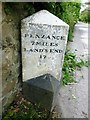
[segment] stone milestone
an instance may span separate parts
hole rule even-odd
[[[69,26],[61,20],[49,12],[45,10],[41,10],[43,11],[38,12],[35,14],[22,20],[22,27],[21,31],[22,37],[22,61],[23,81],[24,81],[40,76],[48,73],[55,77],[58,80],[60,80],[63,61],[67,39]]]
[[[45,10],[42,10],[22,20],[21,29],[22,50],[22,67],[23,87],[23,92],[24,96],[32,102],[40,104],[46,108],[50,109],[49,110],[54,107],[55,99],[57,95],[57,88],[59,87],[60,83],[63,62],[65,50],[66,47],[68,34],[69,26],[64,22],[54,15],[49,12]]]

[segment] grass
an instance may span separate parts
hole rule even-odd
[[[20,93],[19,95],[17,95],[15,99],[12,104],[11,104],[7,110],[4,114],[2,120],[38,120],[36,119],[43,120],[47,120],[49,113],[49,111],[44,109],[41,109],[41,107],[36,105],[34,105],[25,99],[23,97]]]
[[[82,59],[78,62],[77,58],[75,53],[71,52],[68,50],[67,50],[65,54],[63,67],[62,72],[63,72],[62,79],[62,84],[64,85],[68,85],[70,83],[74,82],[75,84],[76,81],[74,77],[74,74],[76,70],[76,68],[82,68],[84,66],[88,67],[90,64],[90,62],[88,61],[83,61]]]

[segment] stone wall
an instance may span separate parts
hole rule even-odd
[[[26,12],[24,6],[28,4],[26,3],[2,3],[1,8],[2,6],[2,14],[1,12],[2,20],[2,24],[1,22],[2,30],[2,39],[0,39],[0,43],[2,43],[2,51],[1,49],[2,57],[2,79],[0,79],[0,84],[2,87],[2,97],[0,97],[0,101],[2,101],[3,109],[4,112],[5,110],[10,103],[12,102],[15,96],[15,95],[20,89],[21,84],[22,80],[21,60],[21,32],[20,34],[21,28],[21,19],[22,19],[32,13],[30,12],[29,14],[27,10]],[[32,10],[30,11],[34,12],[33,7],[31,8]]]
[[[4,11],[4,4],[2,7],[2,101],[3,109],[4,111],[6,107],[12,102],[13,98],[14,97],[16,92],[17,92],[18,85],[18,81],[20,74],[20,34],[19,27],[17,26],[21,26],[19,24],[15,18],[14,14],[6,15]]]
[[[1,24],[2,20],[2,4],[0,2],[0,118],[1,120],[2,110],[2,99],[1,101],[2,97],[2,48],[1,50],[2,46],[1,48],[1,42],[2,36],[1,38],[2,34]]]

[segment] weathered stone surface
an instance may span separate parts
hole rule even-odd
[[[55,101],[57,96],[57,92],[60,86],[61,73],[63,62],[63,61],[67,39],[69,26],[61,20],[52,14],[45,10],[43,10],[33,15],[22,20],[21,38],[22,42],[22,63],[23,81],[23,92],[24,96],[32,102],[39,104],[47,109],[52,110],[55,106]]]
[[[68,32],[69,26],[61,20],[52,14],[45,10],[43,10],[33,15],[22,20],[22,27],[21,31],[22,41],[22,58],[23,76],[23,81],[37,77],[48,73],[55,77],[58,80],[60,80],[61,76],[61,72],[62,68],[64,54],[67,41]]]
[[[46,75],[43,75],[39,77],[34,78],[26,81],[23,83],[23,93],[26,98],[32,102],[32,103],[37,104],[43,107],[44,108],[48,108],[46,109],[51,110],[53,104],[53,100],[56,96],[57,89],[59,88],[60,82],[55,79],[57,78],[55,78],[49,74],[44,74]]]
[[[3,110],[3,112],[12,101],[15,95],[17,88],[18,78],[20,74],[19,68],[20,64],[20,53],[19,55],[20,48],[19,33],[20,35],[17,22],[18,21],[14,18],[18,18],[13,15],[15,14],[11,14],[7,16],[4,11],[4,3],[2,7],[3,8],[2,10],[2,14],[3,20],[1,25],[2,27],[2,39],[1,38],[0,40],[2,40],[2,43],[1,41],[0,41],[2,48],[2,67],[1,65],[2,69],[1,68],[2,72],[2,79],[0,79],[1,80],[0,82],[0,86],[2,83],[2,96],[0,96],[0,102],[2,102]]]
[[[2,40],[1,42],[2,38],[2,24],[1,26],[2,20],[2,3],[0,3],[0,120],[1,120],[2,114],[2,99],[1,101],[2,93],[2,46],[1,48]]]
[[[3,106],[3,111],[8,108],[6,107],[12,102],[18,87],[19,86],[18,83],[19,82],[21,81],[21,69],[20,64],[21,66],[20,59],[21,56],[20,51],[20,23],[21,19],[28,15],[28,11],[26,10],[25,9],[25,4],[27,5],[28,3],[21,3],[15,4],[14,2],[14,7],[11,8],[9,12],[7,9],[8,7],[7,3],[2,3],[0,2],[0,35],[0,114],[2,114],[2,104]],[[30,6],[32,12],[29,13],[33,13],[32,9]],[[18,10],[18,15],[17,13]],[[1,37],[2,35],[2,39]],[[2,51],[1,49],[2,47]],[[2,58],[2,62],[1,60]],[[15,9],[12,9],[13,8]]]

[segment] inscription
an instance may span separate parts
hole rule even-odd
[[[53,43],[43,42],[39,42],[31,41],[31,44],[34,45],[47,46],[58,46],[58,43],[54,43],[53,41]]]
[[[25,36],[26,37],[39,39],[42,38],[46,40],[51,40],[49,39],[56,40],[54,39],[59,40],[65,40],[66,38],[66,36],[61,36],[49,35],[42,35],[34,34],[34,35],[26,33]]]
[[[22,21],[21,32],[22,42],[21,40],[22,46],[21,45],[22,51],[22,65],[23,77],[23,81],[25,81],[45,74],[49,74],[51,75],[58,80],[62,79],[61,78],[61,73],[65,50],[67,42],[68,29],[69,27],[64,21],[60,20],[55,16],[48,12],[41,11],[40,14],[35,14],[30,17],[29,16],[23,20]],[[52,82],[51,80],[50,82]],[[45,16],[47,17],[44,17]]]
[[[45,34],[41,35],[37,34],[32,34],[34,35],[27,33],[26,32],[24,37],[28,39],[25,40],[29,40],[30,38],[30,43],[32,47],[34,46],[37,47],[35,46],[47,47],[49,48],[47,49],[48,48],[34,48],[35,49],[32,48],[28,49],[24,48],[24,52],[28,53],[26,54],[35,53],[41,53],[39,56],[40,59],[45,59],[47,56],[47,54],[45,55],[42,54],[46,53],[50,53],[53,54],[51,53],[58,54],[59,54],[63,52],[63,50],[59,49],[57,49],[57,48],[59,45],[59,40],[66,40],[66,36],[62,36],[56,35],[58,36],[54,35],[43,35]],[[52,42],[48,42],[51,40],[55,40]],[[51,47],[50,49],[48,46],[52,47],[52,50]],[[45,41],[40,41],[40,40],[44,40]],[[38,41],[35,40],[38,39]],[[54,47],[55,47],[54,49],[53,47]]]
[[[24,51],[28,53],[32,52],[31,53],[33,52],[38,53],[38,52],[41,53],[49,53],[47,52],[52,53],[62,53],[63,51],[64,50],[56,49],[43,49],[45,48],[41,49],[32,49],[26,50],[26,48],[24,48]]]

